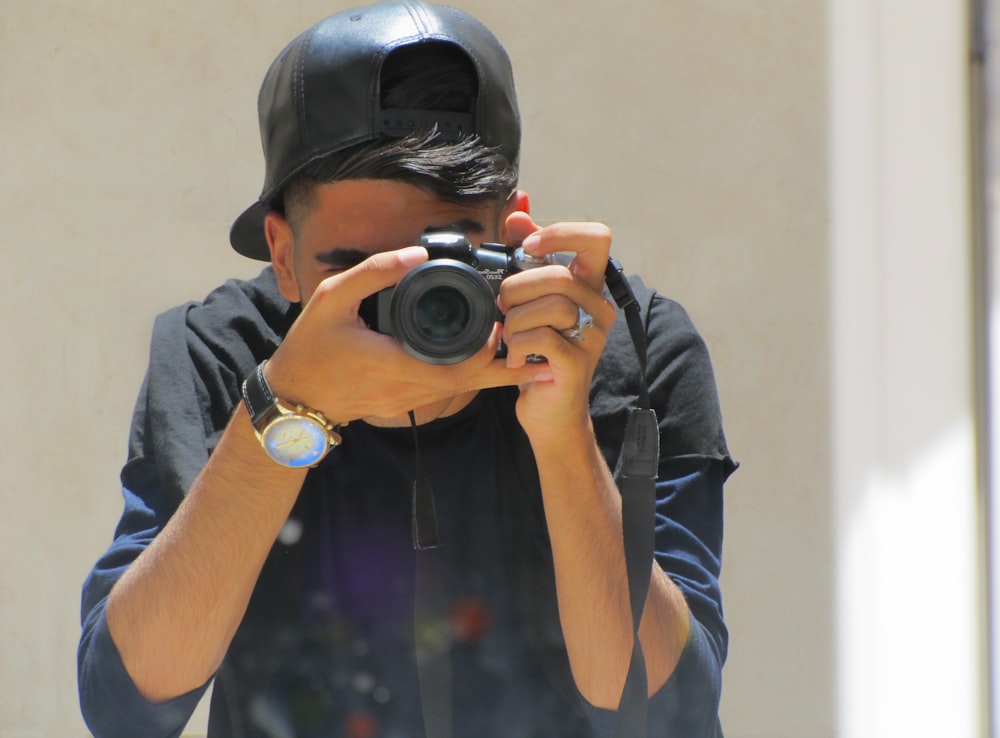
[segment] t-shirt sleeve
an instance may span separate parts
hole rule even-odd
[[[686,738],[723,738],[718,715],[718,704],[721,687],[720,668],[714,663],[715,655],[703,628],[692,616],[689,637],[674,672],[665,684],[650,698],[648,707],[647,734],[649,738],[672,738],[677,735]],[[600,709],[584,703],[596,738],[609,738],[613,737],[617,717],[614,711]]]
[[[206,686],[164,703],[153,703],[143,698],[127,671],[106,625],[105,606],[110,590],[127,568],[146,547],[160,529],[166,507],[157,505],[160,494],[155,484],[144,487],[144,498],[123,487],[124,511],[113,543],[93,568],[84,584],[81,607],[82,631],[78,652],[78,680],[81,711],[95,738],[169,738],[180,734],[207,688]]]

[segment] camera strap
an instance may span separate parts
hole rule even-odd
[[[610,258],[605,274],[607,286],[618,307],[623,310],[639,364],[639,396],[637,406],[631,409],[626,425],[617,482],[622,498],[622,523],[623,543],[633,627],[633,648],[628,673],[618,707],[614,738],[639,738],[647,735],[648,706],[648,689],[645,662],[639,638],[639,627],[648,592],[654,554],[655,492],[659,458],[659,437],[657,419],[651,404],[646,379],[646,342],[645,329],[638,304],[621,266],[615,259]]]
[[[418,684],[425,735],[429,738],[452,738],[451,705],[452,683],[450,644],[449,634],[441,629],[447,627],[447,599],[445,581],[445,572],[440,549],[441,545],[432,489],[425,472],[420,450],[419,435],[414,412],[410,410],[409,415],[415,455],[415,469],[412,496],[412,539],[415,552],[414,629]]]

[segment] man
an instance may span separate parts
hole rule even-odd
[[[82,711],[97,736],[178,736],[199,699],[214,679],[209,736],[591,736],[612,731],[630,666],[645,673],[649,735],[717,736],[720,674],[727,640],[718,586],[723,482],[734,467],[725,445],[707,351],[680,307],[633,282],[649,342],[645,378],[616,305],[604,292],[611,234],[598,224],[564,223],[541,228],[531,219],[527,195],[516,189],[520,126],[509,62],[497,40],[473,18],[453,9],[396,0],[338,14],[309,29],[278,56],[264,80],[258,104],[266,168],[263,194],[234,224],[230,240],[238,252],[271,263],[257,279],[224,284],[204,301],[164,313],[154,327],[150,364],[133,420],[128,462],[121,473],[126,506],[113,543],[84,584],[79,674]],[[496,307],[478,344],[453,356],[428,355],[393,331],[392,321],[413,321],[437,351],[450,282],[387,321],[378,302],[438,260],[437,239],[461,244],[467,238],[470,264],[498,243],[521,249],[496,289]],[[656,480],[656,560],[641,570],[648,589],[638,630],[642,659],[633,658],[634,626],[622,539],[622,499],[615,481],[628,412],[647,387],[659,421],[661,451]],[[446,280],[467,271],[448,261]]]

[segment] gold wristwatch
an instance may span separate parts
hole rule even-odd
[[[338,427],[332,424],[318,411],[299,405],[292,405],[275,397],[266,380],[264,373],[265,360],[243,381],[242,394],[256,435],[267,455],[277,463],[290,468],[315,467],[331,449],[342,442]]]

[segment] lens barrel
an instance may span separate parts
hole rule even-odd
[[[471,357],[486,344],[497,318],[496,295],[487,280],[472,266],[454,259],[433,259],[411,270],[394,288],[389,309],[393,336],[410,354],[427,363],[443,365],[457,363]]]

